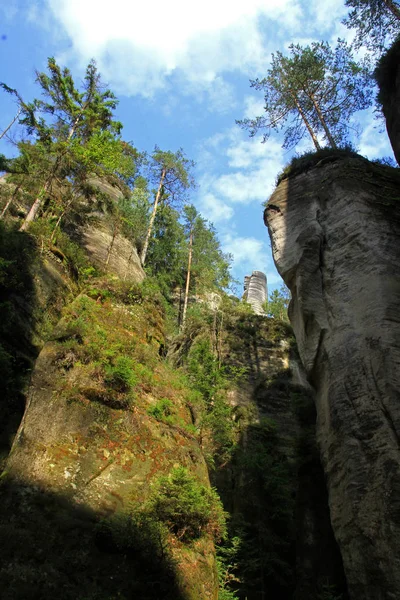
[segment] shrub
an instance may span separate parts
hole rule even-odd
[[[323,160],[327,162],[348,158],[358,158],[365,161],[366,159],[355,152],[353,148],[350,145],[345,147],[336,149],[328,148],[323,148],[317,151],[308,151],[300,155],[295,155],[290,162],[277,177],[276,184],[277,185],[282,181],[292,176],[300,174],[315,166],[321,161]]]
[[[216,491],[200,484],[194,476],[190,474],[186,468],[180,466],[172,470],[169,476],[164,476],[159,479],[149,503],[149,510],[159,521],[167,526],[170,532],[182,541],[187,542],[200,537],[205,534],[211,535],[217,541],[224,537],[226,532],[225,515],[222,504]]]
[[[136,375],[133,369],[133,361],[129,357],[123,356],[118,356],[115,360],[114,364],[107,365],[105,368],[105,382],[118,391],[125,392],[136,385],[137,381]]]
[[[171,417],[173,413],[173,405],[170,399],[166,398],[161,398],[154,406],[150,407],[147,411],[148,414],[161,421],[167,417]]]

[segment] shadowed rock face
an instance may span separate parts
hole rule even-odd
[[[400,68],[399,64],[400,54],[400,39],[393,44],[393,45],[380,60],[377,68],[375,74],[380,91],[378,96],[378,100],[381,104],[382,109],[386,122],[387,132],[398,164],[400,164]]]
[[[252,276],[245,276],[244,283],[244,299],[250,304],[257,315],[264,315],[265,313],[262,307],[267,298],[267,282],[266,275],[260,271],[253,271]]]
[[[332,526],[341,551],[352,600],[400,599],[400,311],[400,193],[395,171],[374,165],[362,159],[332,159],[306,172],[281,182],[269,200],[265,213],[265,220],[271,238],[274,260],[292,295],[289,311],[301,357],[310,381],[316,390],[317,436],[328,487]]]

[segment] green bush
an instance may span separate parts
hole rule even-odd
[[[159,479],[149,502],[149,512],[168,527],[169,531],[182,541],[187,542],[200,537],[205,534],[211,535],[217,541],[224,537],[226,532],[225,515],[222,504],[216,491],[200,484],[196,478],[185,468],[181,466],[172,470],[169,476],[164,476]]]
[[[155,418],[160,421],[164,419],[172,416],[173,412],[173,405],[170,399],[166,398],[161,398],[156,404],[148,409],[147,413]]]
[[[137,377],[134,371],[132,358],[122,356],[118,356],[115,360],[113,364],[107,365],[105,368],[105,382],[113,388],[121,392],[126,392],[137,384]]]
[[[276,184],[277,185],[282,181],[292,176],[300,174],[315,166],[321,161],[328,162],[332,162],[339,159],[352,158],[358,158],[365,161],[366,159],[355,152],[353,148],[350,145],[345,147],[336,149],[328,148],[323,148],[317,151],[308,151],[300,155],[295,155],[290,162],[277,177]]]

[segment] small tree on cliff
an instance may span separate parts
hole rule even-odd
[[[180,149],[175,153],[168,151],[162,151],[156,146],[149,163],[149,169],[150,181],[154,182],[157,186],[155,193],[154,201],[149,223],[141,254],[141,262],[143,266],[145,265],[148,248],[153,230],[154,222],[160,203],[167,202],[174,204],[181,203],[185,196],[185,191],[194,186],[194,181],[189,170],[194,166],[194,162],[186,158],[182,149]]]
[[[251,86],[264,93],[266,116],[259,116],[253,119],[248,118],[236,122],[253,136],[260,130],[264,130],[263,141],[265,142],[272,131],[284,130],[284,148],[294,147],[308,132],[316,149],[321,150],[320,137],[332,148],[345,145],[348,141],[349,129],[349,120],[354,113],[371,105],[371,85],[367,62],[357,63],[353,57],[351,49],[345,41],[339,40],[335,50],[327,42],[314,42],[310,46],[290,45],[290,56],[284,56],[280,51],[272,55],[271,67],[265,78],[251,80]]]
[[[114,94],[102,85],[94,60],[87,67],[81,92],[75,85],[69,69],[60,67],[53,58],[48,58],[48,73],[36,72],[36,80],[40,87],[44,99],[36,99],[29,103],[24,102],[18,93],[4,84],[0,84],[6,91],[15,94],[18,99],[21,112],[19,122],[26,127],[28,134],[33,137],[34,145],[47,160],[47,169],[37,196],[21,228],[24,231],[35,218],[45,198],[50,192],[54,181],[67,185],[72,182],[83,181],[88,174],[116,173],[129,178],[134,170],[134,149],[120,140],[119,135],[122,125],[113,119],[113,111],[118,103]]]
[[[356,32],[355,44],[356,48],[364,46],[374,53],[381,53],[388,43],[392,41],[400,32],[400,4],[395,0],[346,0],[345,5],[350,8],[349,14],[342,22],[349,28],[354,28]]]

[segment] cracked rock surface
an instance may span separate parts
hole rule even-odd
[[[400,267],[400,184],[395,171],[357,158],[337,159],[333,158],[281,182],[269,200],[265,213],[265,222],[269,230],[275,263],[292,294],[289,315],[295,332],[300,354],[309,379],[316,391],[317,436],[328,487],[332,526],[340,548],[352,600],[387,600],[400,598]]]

